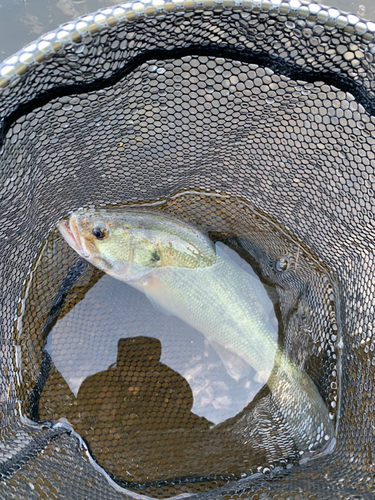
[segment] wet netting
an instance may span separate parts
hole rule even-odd
[[[374,44],[375,24],[315,3],[284,1],[147,0],[116,6],[82,18],[44,36],[0,65],[1,204],[0,209],[1,328],[0,347],[0,497],[4,499],[119,499],[123,498],[270,499],[369,499],[375,496],[374,284],[375,150]],[[182,325],[157,317],[147,324],[143,321],[147,305],[140,296],[132,295],[79,257],[55,230],[59,221],[78,208],[117,206],[146,206],[193,223],[251,263],[264,285],[277,291],[274,309],[279,325],[279,339],[293,364],[307,374],[296,381],[308,397],[301,404],[301,415],[290,401],[293,392],[284,381],[282,361],[273,371],[268,382],[233,415],[213,426],[215,406],[210,418],[194,413],[193,365],[181,357],[195,363],[201,354],[212,356],[203,340],[187,343]],[[205,388],[214,399],[219,380]],[[317,389],[322,402],[318,413],[313,403]],[[99,354],[106,362],[90,372]],[[117,322],[115,312],[124,311]]]

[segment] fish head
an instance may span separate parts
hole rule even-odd
[[[59,226],[60,232],[70,246],[82,257],[95,266],[113,276],[124,281],[137,280],[142,277],[146,276],[158,269],[170,267],[183,267],[187,268],[206,267],[212,265],[216,259],[215,249],[209,239],[193,228],[157,214],[133,212],[126,210],[120,210],[102,209],[89,212],[78,212],[71,215],[69,219],[61,222]]]

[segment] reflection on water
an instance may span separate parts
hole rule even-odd
[[[27,283],[16,330],[20,355],[17,362],[20,378],[19,396],[23,412],[33,420],[55,422],[65,418],[85,440],[95,460],[122,486],[164,499],[181,493],[203,491],[260,471],[269,471],[278,466],[291,466],[324,450],[334,436],[334,422],[337,405],[338,369],[335,344],[338,339],[335,302],[335,287],[328,272],[311,252],[244,200],[195,190],[182,192],[160,201],[156,208],[160,212],[194,223],[213,240],[222,253],[232,259],[266,291],[263,307],[265,320],[282,347],[265,386],[253,368],[241,379],[231,377],[222,361],[227,355],[221,348],[218,354],[201,333],[174,316],[168,316],[154,309],[143,293],[101,272],[84,261],[70,248],[57,231],[53,231],[41,249]]]

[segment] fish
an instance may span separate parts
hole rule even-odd
[[[125,208],[121,209],[97,209],[72,213],[68,219],[60,222],[59,229],[68,244],[83,258],[101,270],[144,293],[157,310],[166,314],[176,316],[203,334],[219,355],[228,373],[236,380],[241,379],[251,367],[269,387],[281,417],[296,435],[300,446],[307,446],[317,433],[310,413],[315,412],[325,433],[330,436],[333,428],[325,405],[315,385],[308,375],[293,363],[282,350],[274,330],[266,320],[267,312],[264,305],[269,299],[265,288],[260,281],[239,267],[219,246],[214,244],[207,235],[194,226],[169,215],[161,214],[146,209],[140,210]]]
[[[60,231],[68,243],[84,258],[103,271],[143,292],[158,311],[168,315],[175,315],[203,334],[220,356],[230,376],[237,380],[247,375],[249,366],[255,369],[261,379],[266,380],[272,369],[277,346],[275,331],[266,322],[267,312],[262,304],[269,302],[268,294],[260,281],[244,271],[205,235],[192,226],[157,214],[104,210],[92,213],[76,214],[60,224]]]

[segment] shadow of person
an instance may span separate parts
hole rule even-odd
[[[284,429],[280,415],[275,411],[269,389],[265,386],[249,404],[237,415],[217,425],[193,413],[193,392],[184,377],[160,361],[162,346],[157,338],[139,337],[119,339],[116,363],[107,369],[86,378],[81,385],[76,399],[61,375],[53,366],[39,401],[40,419],[55,421],[62,417],[67,419],[87,443],[94,458],[119,484],[159,498],[165,498],[184,492],[197,492],[256,471],[261,465],[265,466],[279,457],[293,457],[295,452],[292,436],[288,436],[288,429]]]
[[[192,472],[192,463],[186,464],[186,450],[199,441],[212,425],[208,420],[191,412],[193,404],[193,393],[187,381],[177,372],[160,362],[161,344],[158,339],[140,336],[119,340],[116,364],[85,379],[80,387],[75,404],[68,417],[77,432],[85,439],[98,463],[118,478],[128,482],[144,483],[151,479],[154,481],[169,477],[185,476]]]

